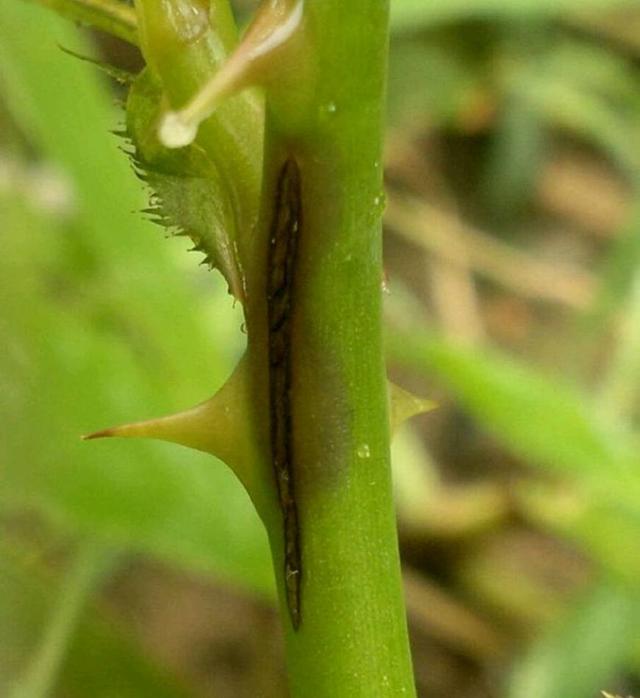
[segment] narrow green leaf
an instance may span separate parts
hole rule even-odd
[[[155,221],[176,232],[190,237],[194,245],[194,250],[203,253],[207,264],[220,270],[227,281],[231,293],[241,301],[244,297],[244,291],[241,262],[238,256],[237,226],[233,203],[233,193],[215,165],[197,145],[170,151],[159,143],[156,132],[163,102],[163,91],[149,70],[144,70],[130,89],[127,106],[127,131],[134,148],[133,159],[139,175],[150,187],[152,208],[148,211]]]
[[[594,588],[590,594],[576,603],[563,619],[547,630],[541,639],[535,643],[515,670],[508,695],[513,698],[589,698],[596,696],[615,679],[617,673],[624,669],[629,656],[629,647],[637,634],[637,623],[640,618],[640,605],[637,598],[621,590],[603,583]]]
[[[102,617],[93,604],[89,603],[79,620],[73,636],[62,658],[59,678],[51,695],[63,695],[69,698],[160,698],[188,698],[193,694],[165,668],[158,665],[112,623]],[[54,575],[47,574],[24,559],[24,551],[19,555],[5,548],[0,556],[0,693],[8,697],[16,679],[28,664],[58,594],[66,594],[61,580]],[[28,698],[36,698],[33,692]]]
[[[226,2],[213,2],[207,11],[195,0],[170,0],[161,6],[145,0],[137,3],[143,55],[147,61],[147,68],[133,87],[127,106],[127,124],[135,149],[136,165],[157,196],[159,222],[180,228],[192,237],[196,248],[204,252],[209,263],[218,267],[224,275],[234,296],[243,302],[254,281],[256,268],[261,279],[264,255],[256,253],[255,230],[258,216],[262,162],[263,105],[254,92],[247,90],[224,101],[201,125],[193,145],[185,148],[169,149],[159,145],[158,130],[163,112],[177,110],[192,100],[222,67],[236,43],[235,27]]]
[[[587,396],[558,380],[550,380],[526,366],[495,352],[475,352],[426,334],[392,336],[390,346],[392,356],[443,380],[466,409],[515,453],[532,465],[541,465],[574,477],[576,481],[595,490],[608,499],[621,497],[621,501],[636,509],[640,487],[640,472],[636,466],[634,441],[629,434],[603,420]]]
[[[138,43],[137,24],[135,14],[131,7],[122,0],[34,0],[40,4],[47,7],[72,20],[98,29],[117,37],[134,45]]]
[[[633,5],[634,0],[511,0],[507,3],[503,0],[436,0],[429,2],[422,0],[391,0],[392,28],[397,31],[415,30],[416,27],[432,25],[436,23],[454,21],[472,17],[505,18],[523,16],[551,16],[573,11],[589,10],[602,10]]]
[[[83,544],[62,583],[49,618],[46,622],[41,640],[28,665],[25,673],[12,688],[9,698],[45,698],[53,694],[68,647],[76,631],[76,626],[95,587],[110,567],[113,560],[112,554],[94,543]]]

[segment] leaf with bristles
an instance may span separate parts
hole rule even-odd
[[[156,136],[156,126],[162,103],[162,91],[146,68],[132,84],[127,103],[127,135],[133,147],[131,156],[138,175],[152,190],[152,206],[150,212],[154,217],[153,221],[179,234],[187,234],[194,243],[193,250],[203,252],[207,265],[219,269],[227,281],[231,293],[239,300],[244,300],[243,272],[237,249],[237,226],[232,201],[233,196],[215,164],[207,156],[197,143],[177,150],[170,150],[161,145]]]
[[[72,57],[91,64],[120,84],[125,85],[130,85],[135,80],[136,74],[126,70],[117,67],[111,64],[93,57],[76,52],[64,46],[60,45],[59,47],[63,52]]]

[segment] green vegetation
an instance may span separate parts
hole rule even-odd
[[[201,124],[195,144],[174,151],[161,144],[157,128],[205,86],[237,45],[235,22],[225,3],[213,3],[213,30],[199,2],[188,27],[199,40],[184,42],[157,2],[103,3],[7,0],[0,8],[0,338],[0,449],[3,546],[0,564],[0,693],[15,698],[106,696],[284,695],[277,669],[254,662],[243,670],[255,683],[205,682],[167,639],[153,646],[144,619],[133,633],[136,604],[117,589],[141,581],[140,560],[153,560],[190,578],[241,593],[260,607],[278,595],[292,692],[297,696],[399,696],[413,691],[406,646],[388,468],[388,431],[381,330],[379,222],[383,211],[381,133],[386,24],[382,3],[308,2],[303,32],[264,59],[239,60],[213,88],[214,112]],[[418,695],[489,695],[496,698],[578,698],[639,693],[640,474],[638,460],[640,309],[638,290],[640,87],[637,3],[629,2],[461,2],[392,0],[387,153],[387,363],[394,379],[439,402],[438,411],[399,429],[394,447],[394,480]],[[271,472],[268,351],[271,331],[263,294],[280,177],[292,157],[302,173],[304,281],[292,334],[305,387],[294,395],[297,457],[306,464],[296,480],[303,580],[301,589],[285,577],[292,563],[283,534],[282,497]],[[193,418],[135,426],[126,435],[154,435],[209,451],[236,471],[195,450],[148,440],[81,442],[79,436],[102,428],[175,412],[208,399],[234,374],[232,382]],[[134,85],[118,86],[89,62],[66,55],[56,45],[137,73]],[[90,24],[142,49],[147,69],[133,49],[96,41],[68,19]],[[203,254],[185,255],[187,236],[221,274],[196,266]],[[188,234],[163,239],[148,218]],[[251,19],[255,2],[234,7],[242,27]],[[267,11],[251,40],[259,44],[271,30]],[[141,185],[119,148],[132,150]],[[247,610],[245,644],[258,633]],[[147,214],[148,187],[161,195]],[[129,141],[109,134],[127,128]],[[291,13],[293,3],[272,4]]]

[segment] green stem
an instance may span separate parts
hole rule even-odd
[[[35,0],[40,4],[45,6],[72,20],[95,28],[118,37],[125,41],[134,45],[138,45],[138,36],[135,12],[131,7],[118,0]]]
[[[79,551],[61,586],[60,593],[40,643],[24,676],[13,688],[10,698],[45,698],[53,694],[58,675],[68,647],[87,599],[111,562],[111,556],[93,542],[84,545]]]
[[[223,103],[200,125],[195,146],[205,153],[234,203],[239,255],[245,275],[244,306],[248,339],[242,374],[251,396],[245,417],[255,459],[251,494],[269,534],[286,639],[292,698],[395,698],[415,695],[406,627],[390,473],[388,396],[383,352],[381,300],[382,265],[381,220],[383,206],[381,152],[388,30],[387,0],[283,0],[265,3],[257,45],[244,54],[250,65],[245,84],[256,82],[266,86],[267,109],[263,177],[260,181],[263,103],[246,92]],[[213,0],[206,5],[190,0],[136,0],[142,51],[172,111],[183,109],[219,70],[236,40],[227,0]],[[282,23],[269,40],[264,38],[268,22]],[[273,251],[278,230],[290,241]]]
[[[268,89],[266,174],[263,189],[266,210],[273,197],[274,151],[296,159],[301,171],[302,207],[293,295],[292,362],[292,417],[293,467],[301,549],[300,627],[295,631],[288,617],[281,528],[270,532],[285,628],[291,696],[322,698],[415,696],[407,637],[390,476],[387,393],[382,341],[381,296],[381,224],[382,202],[381,151],[388,22],[386,3],[378,0],[307,0],[305,10],[308,74],[313,77],[306,101],[284,83],[281,90]]]

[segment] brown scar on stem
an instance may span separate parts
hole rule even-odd
[[[275,204],[269,242],[267,285],[269,372],[270,434],[272,461],[283,519],[284,537],[284,579],[287,604],[293,628],[297,630],[301,621],[301,594],[302,564],[300,546],[300,527],[295,492],[295,455],[293,451],[293,422],[291,393],[292,379],[292,322],[294,307],[296,258],[302,222],[302,212],[300,170],[296,161],[290,157],[283,164],[278,177],[275,195]]]

